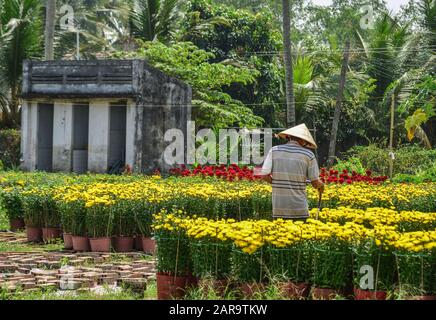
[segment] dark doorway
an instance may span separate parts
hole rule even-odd
[[[38,143],[37,162],[36,169],[42,171],[46,171],[50,172],[53,168],[53,130],[54,112],[54,108],[53,104],[48,104],[38,103],[38,133],[37,137]]]
[[[119,173],[125,165],[126,143],[126,114],[127,108],[126,104],[118,104],[111,104],[110,109],[110,124],[109,147],[109,154],[108,165],[109,173]]]
[[[72,171],[79,174],[86,173],[88,169],[88,161],[89,127],[89,104],[74,104],[73,107],[73,145],[72,147],[73,151],[72,158],[73,156],[72,165]]]

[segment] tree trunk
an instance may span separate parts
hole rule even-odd
[[[391,180],[393,177],[393,170],[394,152],[393,148],[394,138],[395,115],[396,103],[396,98],[395,94],[392,94],[391,108],[390,113],[390,128],[389,149],[389,176]]]
[[[346,79],[346,75],[348,67],[350,51],[350,41],[351,40],[347,39],[343,55],[343,60],[342,64],[340,81],[339,88],[334,115],[330,139],[328,158],[328,162],[327,165],[329,169],[334,165],[336,147],[337,135],[342,106],[343,99],[344,95],[344,91]]]
[[[45,36],[45,60],[54,60],[54,36],[55,30],[56,8],[56,0],[46,0],[46,13]]]
[[[292,127],[296,125],[296,119],[294,90],[293,86],[294,80],[293,73],[293,69],[291,35],[290,3],[290,0],[282,0],[283,20],[283,30],[284,52],[285,75],[286,91],[287,119],[287,126]]]

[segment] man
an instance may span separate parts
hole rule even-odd
[[[317,145],[305,124],[297,126],[280,133],[279,137],[287,139],[288,143],[284,145],[277,146],[272,148],[266,158],[262,170],[262,175],[265,180],[272,184],[273,190],[272,198],[273,202],[273,217],[278,218],[300,220],[304,221],[309,217],[309,213],[306,190],[307,180],[320,193],[324,193],[324,184],[319,178],[319,168],[314,154],[310,149],[316,149]]]

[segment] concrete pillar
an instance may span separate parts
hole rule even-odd
[[[22,109],[21,140],[21,154],[22,162],[21,166],[23,170],[28,171],[34,171],[36,168],[37,158],[38,126],[38,107],[37,103],[29,101],[24,101],[22,105]]]
[[[137,172],[141,172],[142,156],[142,134],[143,130],[142,126],[143,120],[143,108],[137,105],[135,101],[129,101],[127,105],[126,120],[126,165],[129,165],[133,171]]]
[[[108,101],[91,101],[89,108],[89,139],[88,162],[88,171],[96,173],[106,173],[108,169],[109,141],[109,127],[110,105]]]
[[[73,136],[72,132],[73,120],[73,107],[71,103],[61,103],[55,102],[54,107],[54,115],[53,138],[53,171],[70,172],[72,167],[72,150]]]

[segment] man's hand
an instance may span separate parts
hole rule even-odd
[[[311,183],[314,188],[317,189],[320,194],[323,194],[325,190],[325,186],[323,182],[322,181],[318,179],[319,180],[312,181]]]
[[[272,176],[270,175],[265,175],[261,177],[263,178],[262,179],[270,184],[272,184]]]

